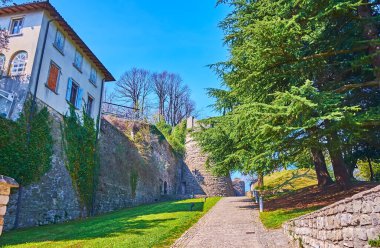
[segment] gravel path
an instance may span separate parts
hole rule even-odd
[[[251,200],[245,197],[230,197],[222,199],[195,225],[191,228],[178,239],[172,247],[198,247],[202,248],[217,247],[242,247],[265,248],[285,248],[289,247],[287,240],[281,229],[277,230],[269,231],[264,228],[259,219],[259,214],[257,209]]]

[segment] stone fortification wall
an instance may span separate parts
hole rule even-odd
[[[121,120],[119,124],[117,121],[101,120],[101,134],[99,142],[100,154],[100,165],[94,204],[94,213],[99,214],[119,209],[157,201],[168,198],[178,194],[182,170],[182,162],[174,153],[167,141],[157,135],[149,133],[144,137],[146,133],[141,134],[140,130],[147,126]],[[66,166],[66,158],[62,142],[61,124],[64,120],[59,113],[49,108],[52,121],[52,135],[54,142],[51,168],[39,181],[27,186],[22,185],[22,195],[20,203],[19,222],[19,228],[29,227],[63,222],[87,216],[87,212],[81,205],[78,195]],[[12,190],[4,223],[4,230],[10,230],[14,227],[18,198],[18,190]],[[132,125],[139,142],[132,141],[129,129],[122,129],[123,125],[128,128]]]
[[[101,127],[100,150],[100,160],[99,183],[95,199],[95,207],[96,213],[102,213],[146,203],[151,203],[159,200],[163,197],[177,194],[181,170],[181,162],[175,155],[166,140],[161,140],[158,136],[151,133],[149,125],[141,123],[130,122],[112,117],[106,117],[102,121]],[[137,180],[137,184],[133,187],[133,176]]]
[[[78,196],[74,187],[70,176],[65,164],[66,159],[62,145],[62,139],[61,124],[63,120],[62,116],[49,107],[50,117],[51,115],[52,137],[54,142],[51,168],[38,182],[22,187],[22,195],[20,203],[19,222],[19,228],[35,226],[62,222],[79,218],[83,214],[83,210],[80,205]],[[4,221],[4,230],[13,229],[15,220],[18,198],[18,190],[13,190],[9,200],[7,212]]]
[[[239,178],[237,178],[232,181],[233,188],[236,196],[244,196],[246,195],[245,190],[245,182]]]
[[[231,179],[229,175],[222,177],[214,176],[206,167],[207,155],[203,153],[198,145],[194,139],[189,135],[187,135],[186,139],[185,150],[186,148],[185,161],[184,159],[185,164],[183,170],[183,180],[182,184],[186,189],[186,194],[202,194],[210,196],[235,196],[233,188]]]
[[[334,204],[312,213],[292,220],[283,225],[283,229],[293,243],[294,247],[327,247],[331,248],[346,247],[369,247],[368,242],[370,240],[378,239],[380,234],[380,186],[370,190],[357,194],[350,198],[345,199]]]

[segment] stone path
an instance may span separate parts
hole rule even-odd
[[[273,248],[285,248],[289,247],[287,240],[281,229],[272,231],[269,231],[264,228],[259,219],[259,214],[257,209],[251,200],[246,197],[230,197],[222,199],[195,225],[179,238],[172,247],[198,247],[202,248],[217,247],[232,247]]]

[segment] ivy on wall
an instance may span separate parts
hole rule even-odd
[[[16,122],[10,121],[0,116],[0,174],[6,175],[15,179],[20,185],[24,186],[37,181],[51,168],[51,159],[53,152],[53,141],[51,135],[49,113],[46,107],[40,109],[36,109],[32,115],[30,112],[31,100],[25,101],[24,111]]]
[[[138,180],[138,172],[134,170],[131,171],[130,179],[130,183],[132,194],[132,198],[135,198],[136,197],[136,193]]]
[[[70,114],[65,116],[63,125],[64,143],[65,152],[67,157],[67,167],[73,181],[74,185],[77,189],[82,203],[86,206],[88,211],[91,209],[95,182],[95,172],[99,164],[96,137],[96,130],[94,120],[83,111],[82,119],[79,117],[72,105],[70,108]]]

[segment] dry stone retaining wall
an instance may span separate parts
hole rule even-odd
[[[328,248],[349,247],[360,248],[365,247],[369,247],[368,242],[370,240],[378,239],[380,234],[380,186],[370,190],[357,194],[350,198],[345,199],[334,204],[312,213],[292,220],[284,224],[283,227],[285,233],[293,243],[295,247],[324,247]]]

